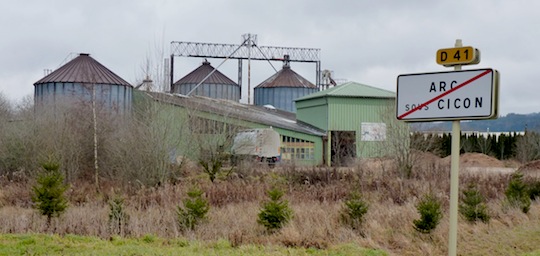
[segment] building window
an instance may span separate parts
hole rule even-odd
[[[239,130],[243,129],[243,127],[219,121],[193,116],[189,116],[189,123],[191,131],[196,134],[225,134],[229,136],[235,135]]]
[[[313,142],[291,137],[286,136],[282,136],[282,150],[281,148],[282,156],[282,160],[286,162],[287,161],[304,160],[314,160],[315,158],[314,144]]]

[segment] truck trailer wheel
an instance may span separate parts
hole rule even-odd
[[[268,158],[268,165],[270,168],[274,168],[277,161],[278,160],[274,157],[270,158]]]

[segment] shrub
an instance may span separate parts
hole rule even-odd
[[[63,184],[64,178],[59,169],[60,165],[54,161],[47,161],[41,165],[45,171],[40,173],[37,178],[37,184],[33,188],[32,200],[35,204],[35,208],[43,215],[47,217],[47,227],[49,227],[53,217],[57,217],[63,213],[68,207],[68,203],[64,193],[68,187]]]
[[[125,235],[126,231],[129,221],[130,216],[125,212],[124,207],[124,199],[120,197],[116,197],[109,201],[110,212],[109,210],[109,226],[111,234],[116,234],[121,236]]]
[[[535,200],[539,198],[540,198],[540,180],[536,180],[538,181],[534,181],[528,184],[528,191],[529,197],[531,200]]]
[[[517,172],[512,175],[509,183],[505,193],[508,203],[513,207],[521,209],[523,213],[527,213],[530,208],[531,200],[529,194],[527,190],[527,185],[523,181],[523,173]]]
[[[468,221],[473,222],[480,220],[483,222],[488,222],[490,218],[487,207],[484,201],[484,197],[480,193],[473,184],[470,184],[467,189],[463,191],[463,195],[462,202],[459,209],[460,212]]]
[[[177,207],[177,211],[178,223],[181,230],[194,230],[199,223],[206,218],[206,214],[208,213],[209,209],[209,204],[207,200],[203,196],[204,192],[197,188],[193,188],[187,192],[188,197],[183,202],[183,207],[179,206]]]
[[[145,234],[142,239],[143,242],[148,243],[154,243],[157,239],[157,237],[155,235],[151,234]]]
[[[364,215],[368,212],[368,205],[363,199],[359,193],[351,193],[348,198],[344,203],[340,215],[342,223],[349,225],[353,229],[357,229],[362,225]]]
[[[211,182],[215,182],[214,181],[221,170],[223,164],[219,159],[215,158],[214,159],[208,160],[199,160],[199,164],[203,167],[204,172],[208,174]]]
[[[283,191],[276,188],[267,191],[270,201],[265,202],[262,206],[262,208],[258,215],[258,223],[264,226],[269,232],[273,232],[279,229],[285,225],[292,217],[292,210],[289,206],[287,200],[282,200],[282,196],[284,195]]]
[[[442,217],[441,206],[440,202],[433,195],[429,194],[424,196],[417,206],[417,210],[421,216],[419,219],[413,221],[414,227],[416,230],[422,233],[430,233],[439,223]]]
[[[205,150],[201,149],[201,154],[198,161],[200,166],[202,167],[204,172],[208,175],[211,182],[213,183],[219,175],[223,175],[227,176],[231,174],[233,169],[232,167],[227,170],[224,166],[231,158],[229,154],[223,151],[222,146],[220,146],[215,150]]]

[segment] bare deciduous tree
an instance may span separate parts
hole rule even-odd
[[[392,100],[386,107],[382,109],[381,116],[386,124],[387,129],[386,139],[380,143],[382,145],[378,148],[381,150],[382,154],[394,160],[395,166],[401,178],[411,178],[413,175],[413,171],[422,156],[421,153],[433,151],[437,143],[436,137],[424,135],[417,132],[417,136],[413,136],[413,132],[408,124],[397,119],[395,115],[395,105]]]
[[[467,135],[463,138],[460,140],[460,150],[467,153],[474,152],[475,150],[476,143],[475,143],[471,141],[470,136],[477,136],[474,134],[472,135]]]
[[[92,108],[92,103],[77,98],[65,99],[60,98],[53,104],[41,106],[35,111],[37,115],[34,119],[33,123],[35,131],[36,148],[38,149],[38,158],[53,155],[61,161],[66,180],[70,182],[81,177],[89,178],[96,175],[95,162],[97,159],[94,151],[98,145],[101,147],[101,142],[105,141],[109,135],[113,130],[114,123],[109,121],[114,119],[109,110],[101,103]],[[101,122],[98,130],[94,125],[98,118]],[[95,110],[96,116],[92,115]]]
[[[517,138],[516,147],[516,154],[518,159],[521,163],[525,163],[531,161],[540,159],[540,136],[537,132],[531,131],[526,131],[524,135]]]
[[[7,122],[12,116],[13,112],[13,108],[10,102],[6,96],[0,92],[0,125],[3,123]]]
[[[159,40],[154,40],[154,45],[148,52],[144,61],[141,65],[142,79],[139,79],[136,83],[141,90],[159,92],[167,92],[171,89],[169,88],[170,78],[168,73],[168,59],[165,58],[169,56],[166,52],[167,48],[163,37]]]
[[[489,137],[479,136],[477,142],[478,149],[479,149],[481,153],[488,155],[490,154],[491,150],[491,145],[492,147],[491,141]]]
[[[409,177],[411,176],[414,163],[416,159],[411,149],[410,130],[408,124],[396,119],[395,114],[394,105],[389,102],[388,106],[383,108],[380,114],[387,128],[386,132],[387,132],[385,140],[381,141],[381,145],[380,149],[383,155],[388,157],[394,160],[396,167],[396,169],[402,178]]]
[[[133,115],[123,120],[114,136],[107,145],[107,152],[109,165],[107,169],[107,176],[125,181],[140,183],[146,186],[163,184],[170,179],[176,178],[176,157],[182,154],[182,150],[188,143],[187,138],[189,138],[186,125],[187,121],[185,112],[178,108],[150,100],[135,107]]]
[[[197,153],[196,159],[203,169],[204,172],[208,174],[212,183],[223,170],[229,164],[231,159],[230,150],[233,144],[234,137],[241,128],[238,126],[231,124],[229,118],[225,115],[222,116],[217,120],[201,118],[195,114],[197,110],[191,110],[192,113],[189,116],[191,135],[191,146],[196,149]],[[232,172],[232,167],[229,167],[228,173]]]
[[[2,94],[0,94],[0,175],[7,175],[11,179],[13,173],[22,171],[23,173],[32,168],[34,162],[32,160],[33,145],[32,127],[27,121],[14,117],[13,108],[8,99]]]

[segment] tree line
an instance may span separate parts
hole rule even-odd
[[[460,144],[460,153],[480,153],[494,157],[500,160],[516,159],[522,163],[540,159],[540,133],[535,131],[526,131],[522,133],[513,132],[509,133],[502,133],[498,135],[492,134],[485,136],[479,133],[461,133]],[[451,155],[451,148],[452,134],[446,133],[441,135],[437,134],[418,132],[411,133],[411,141],[420,141],[423,143],[413,143],[410,145],[417,148],[414,149],[425,151],[425,147],[420,146],[428,143],[432,145],[428,151],[443,157]]]
[[[474,120],[467,122],[462,122],[462,129],[466,130],[477,131],[505,132],[508,131],[524,131],[526,130],[540,132],[540,112],[535,113],[523,114],[510,113],[504,116],[502,116],[496,119],[484,120]],[[421,122],[411,125],[417,130],[422,131],[443,130],[450,131],[452,126],[451,122],[445,122],[427,123]]]

